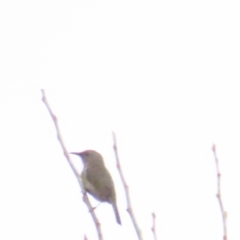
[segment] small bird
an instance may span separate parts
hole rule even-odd
[[[111,176],[104,163],[103,158],[99,153],[93,150],[86,150],[82,152],[70,152],[73,154],[80,156],[83,162],[84,166],[81,175],[82,181],[85,191],[92,195],[93,197],[101,202],[107,202],[111,204],[113,208],[115,215],[117,223],[121,225],[121,221],[118,210],[116,202],[116,196],[114,184]]]

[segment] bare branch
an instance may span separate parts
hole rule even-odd
[[[224,209],[224,208],[221,195],[221,175],[219,165],[219,161],[217,157],[216,151],[216,147],[213,143],[212,149],[214,156],[216,165],[217,177],[217,189],[218,187],[217,193],[216,195],[219,202],[221,212],[222,216],[223,226],[223,240],[227,240],[227,225],[226,223],[227,213]]]
[[[156,217],[155,213],[152,213],[152,217],[153,221],[152,228],[151,229],[153,233],[154,240],[157,240],[156,231],[155,223],[156,221]]]
[[[54,123],[56,129],[57,137],[59,141],[63,151],[63,153],[76,177],[82,192],[83,192],[83,200],[87,206],[91,215],[97,230],[98,238],[99,240],[103,240],[100,224],[94,212],[90,202],[85,191],[79,174],[73,164],[67,151],[62,138],[58,124],[57,118],[52,111],[48,102],[46,98],[45,92],[42,88],[42,100],[46,106]]]
[[[142,237],[141,231],[137,224],[136,219],[134,215],[133,210],[131,204],[129,190],[129,188],[124,177],[123,172],[121,168],[120,161],[119,159],[117,146],[116,135],[114,132],[112,132],[113,136],[113,147],[115,155],[117,166],[118,172],[119,170],[120,177],[122,181],[125,191],[125,193],[127,201],[127,210],[130,216],[134,226],[136,232],[139,240],[140,240],[144,239]]]

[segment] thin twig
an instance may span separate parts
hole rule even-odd
[[[219,202],[221,212],[222,216],[223,226],[223,240],[227,240],[227,225],[226,223],[227,213],[224,209],[223,203],[221,195],[221,175],[219,165],[219,161],[217,157],[216,151],[216,147],[213,143],[212,149],[214,156],[216,165],[217,177],[217,189],[218,187],[217,193],[216,195]]]
[[[120,176],[121,179],[125,190],[125,193],[127,201],[127,210],[130,216],[134,226],[136,232],[139,240],[142,240],[142,236],[141,231],[137,224],[136,219],[134,215],[130,199],[129,188],[124,177],[123,172],[121,168],[120,162],[118,154],[117,144],[116,135],[114,132],[112,132],[113,136],[113,147],[115,155],[117,166]]]
[[[83,200],[87,206],[91,215],[97,230],[98,238],[99,240],[103,240],[100,224],[94,212],[90,202],[89,200],[82,184],[80,176],[73,164],[67,151],[62,138],[58,124],[58,122],[57,118],[53,112],[52,111],[48,102],[46,98],[45,91],[42,89],[41,88],[42,94],[42,100],[46,106],[54,123],[56,129],[57,137],[59,141],[63,151],[63,153],[67,160],[78,181],[80,187],[82,192],[83,192]]]
[[[156,221],[156,217],[155,213],[152,213],[152,217],[153,221],[152,228],[151,229],[153,233],[154,240],[157,240],[156,231],[156,227],[155,223]]]

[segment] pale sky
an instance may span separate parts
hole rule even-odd
[[[112,146],[112,131],[116,131],[121,163],[130,191],[133,208],[144,239],[153,239],[151,231],[151,212],[155,212],[157,216],[156,223],[158,239],[171,240],[179,239],[190,240],[222,240],[222,219],[216,195],[217,188],[215,163],[211,149],[212,143],[216,143],[222,177],[222,191],[224,206],[228,214],[227,224],[229,240],[240,239],[240,196],[239,191],[240,173],[240,67],[240,3],[236,1],[173,1],[97,0],[60,1],[0,1],[0,206],[0,240],[82,239],[85,233],[89,240],[97,239],[94,225],[85,205],[77,182],[60,148],[53,123],[41,99],[41,88],[45,89],[48,100],[57,117],[66,146],[69,151],[82,151],[86,149],[94,149],[102,154],[115,182],[119,210],[122,220],[122,226],[117,225],[110,204],[104,203],[97,207],[96,213],[102,225],[104,240],[137,239],[126,209],[124,190],[117,171]],[[80,159],[73,155],[72,160],[80,172],[82,167]],[[91,198],[95,207],[99,203]]]

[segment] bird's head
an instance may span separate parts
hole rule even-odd
[[[93,163],[102,163],[104,164],[102,156],[97,152],[93,150],[86,150],[82,152],[73,152],[69,153],[72,154],[80,156],[84,164]]]

